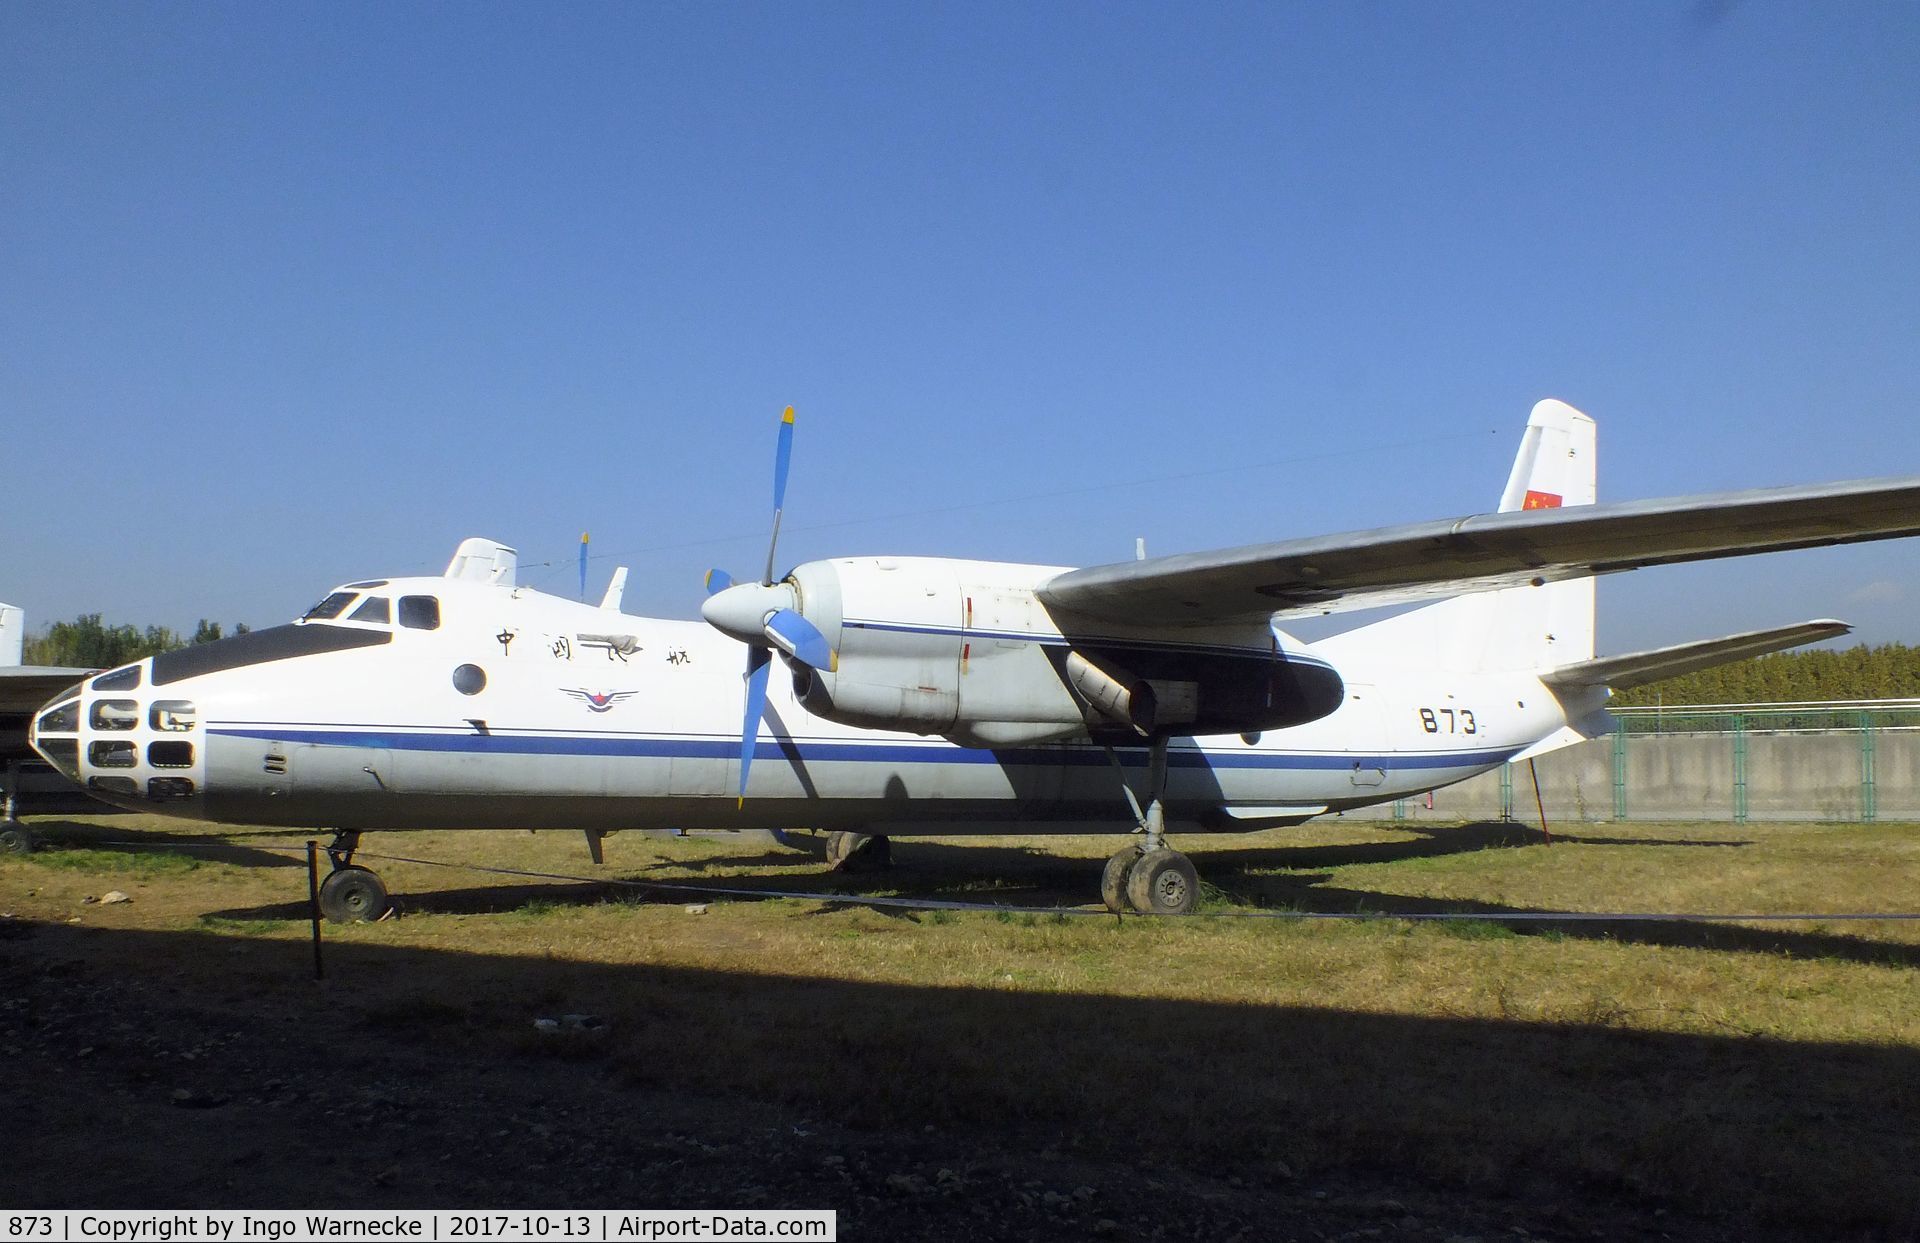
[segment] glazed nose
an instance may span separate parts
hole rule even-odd
[[[120,805],[145,807],[188,799],[198,795],[204,770],[200,716],[196,703],[173,692],[147,687],[148,661],[107,672],[63,693],[37,715],[29,730],[29,741],[47,762],[95,796]]]

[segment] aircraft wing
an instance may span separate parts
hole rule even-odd
[[[1593,685],[1624,689],[1645,685],[1682,674],[1843,635],[1852,631],[1848,623],[1832,620],[1818,620],[1785,627],[1750,632],[1613,657],[1600,658],[1563,666],[1541,675],[1541,680],[1551,685]]]
[[[1037,593],[1049,607],[1108,621],[1153,625],[1208,624],[1267,616],[1310,616],[1720,557],[1842,544],[1920,534],[1920,476],[1905,477],[1490,514],[1077,569],[1059,574]]]
[[[0,666],[0,713],[32,713],[57,694],[95,671],[90,669],[25,666]]]

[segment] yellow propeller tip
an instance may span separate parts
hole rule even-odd
[[[790,405],[785,408],[782,418],[783,423],[791,424],[795,422],[794,408]]]

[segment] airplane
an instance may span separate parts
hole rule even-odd
[[[78,683],[97,669],[23,665],[25,616],[21,607],[0,603],[0,853],[29,853],[37,846],[33,833],[17,818],[24,803],[37,810],[82,807],[103,810],[62,777],[51,773],[28,743],[30,720],[37,708],[58,692],[68,688],[78,691]]]
[[[340,585],[293,623],[155,656],[106,672],[46,705],[31,727],[38,752],[97,796],[128,808],[230,823],[326,828],[334,833],[320,903],[330,920],[376,918],[389,904],[385,884],[351,859],[367,830],[547,827],[585,832],[597,862],[600,836],[619,829],[825,829],[834,865],[884,862],[893,835],[1133,833],[1102,869],[1101,898],[1112,911],[1176,916],[1194,909],[1199,877],[1169,833],[1256,831],[1419,794],[1607,733],[1610,690],[1846,633],[1845,623],[1821,620],[1596,660],[1593,577],[1648,566],[1920,534],[1920,476],[1597,505],[1594,421],[1565,402],[1535,405],[1496,513],[1083,568],[900,556],[812,560],[774,577],[795,422],[783,413],[775,455],[773,537],[758,581],[710,572],[701,621],[643,618],[622,613],[623,569],[597,608],[519,586],[515,549],[488,539],[465,539],[441,577],[371,578]],[[1419,606],[1309,644],[1280,628],[1286,620],[1391,604]]]

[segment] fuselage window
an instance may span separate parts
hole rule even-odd
[[[186,741],[173,740],[151,742],[148,747],[148,761],[151,766],[158,768],[187,768],[192,766],[194,761],[193,744]]]
[[[135,744],[128,740],[93,741],[88,747],[88,763],[97,768],[131,768],[135,766],[138,758]]]
[[[384,624],[390,624],[391,619],[388,596],[370,596],[349,616],[348,620]]]
[[[335,618],[341,615],[357,597],[357,593],[350,591],[338,591],[332,593],[305,613],[302,620],[322,620]]]
[[[150,724],[152,729],[159,732],[190,732],[196,724],[196,709],[192,701],[164,700],[153,702],[150,711]]]
[[[38,722],[38,730],[42,733],[71,733],[77,731],[79,722],[79,700],[74,700],[57,706],[41,715]]]
[[[98,700],[93,704],[90,714],[90,723],[93,729],[111,731],[133,730],[138,724],[140,717],[139,708],[134,700]]]
[[[141,679],[141,670],[137,665],[122,668],[95,678],[92,683],[92,689],[96,691],[125,691],[138,689]]]
[[[399,601],[399,622],[401,626],[414,629],[433,630],[440,627],[440,605],[436,596],[402,596]]]

